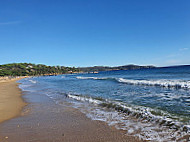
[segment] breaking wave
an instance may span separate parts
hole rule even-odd
[[[69,94],[66,96],[75,100],[83,102],[87,102],[92,105],[93,103],[93,107],[85,107],[84,113],[89,117],[94,120],[98,120],[105,121],[110,125],[112,125],[119,129],[128,130],[126,131],[130,134],[135,135],[142,139],[146,140],[157,141],[162,141],[166,140],[175,141],[187,135],[189,135],[190,131],[190,126],[179,121],[177,116],[173,115],[161,110],[144,107],[140,106],[128,105],[121,102],[113,101],[100,98],[89,97],[85,96]],[[88,111],[85,109],[89,109]],[[111,110],[113,111],[108,111]]]
[[[120,78],[116,78],[104,77],[100,78],[96,77],[81,77],[79,76],[75,78],[80,79],[86,79],[103,80],[114,80],[120,83],[123,83],[131,85],[138,85],[153,86],[157,86],[169,88],[175,88],[180,89],[178,88],[190,89],[190,81],[178,80],[167,80],[163,79],[159,80],[135,80]]]
[[[30,80],[29,80],[31,83],[36,84],[37,82],[38,81]]]
[[[103,77],[102,78],[96,77],[84,77],[78,76],[75,78],[80,79],[88,79],[101,80],[106,80],[113,79],[115,78]]]

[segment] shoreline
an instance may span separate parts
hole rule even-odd
[[[14,107],[17,109],[16,113],[12,112],[12,116],[7,117],[3,122],[4,123],[0,122],[0,141],[4,142],[11,141],[17,142],[24,141],[33,141],[37,142],[38,141],[42,142],[53,141],[62,142],[60,141],[71,142],[69,141],[76,142],[95,142],[99,141],[104,142],[140,142],[140,140],[133,136],[128,136],[124,131],[116,129],[117,128],[109,126],[104,122],[91,120],[91,119],[86,117],[86,115],[81,112],[77,109],[73,108],[66,102],[63,103],[64,107],[56,104],[50,99],[48,97],[41,94],[31,94],[24,91],[25,96],[22,96],[23,92],[18,88],[18,83],[15,82],[21,78],[18,79],[4,82],[0,82],[0,88],[3,88],[4,92],[7,92],[11,90],[15,93],[12,94],[17,94],[16,96],[18,100],[13,99],[13,95],[6,99],[10,102],[11,98],[12,99],[19,102],[18,107]],[[4,88],[2,87],[3,85],[8,87]],[[25,114],[28,110],[30,113]],[[10,89],[11,85],[14,89]]]
[[[19,77],[13,78],[3,77],[5,78],[0,78],[0,115],[0,125],[1,123],[16,117],[20,116],[22,112],[22,109],[28,104],[23,100],[22,95],[23,95],[21,90],[18,86],[19,83],[15,82],[26,77]]]

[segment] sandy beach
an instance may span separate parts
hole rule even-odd
[[[3,142],[52,142],[89,142],[139,142],[138,138],[131,136],[126,135],[125,131],[118,130],[114,127],[109,127],[106,123],[98,121],[93,121],[87,117],[82,113],[76,109],[71,107],[68,102],[63,103],[61,107],[54,102],[46,96],[39,94],[41,93],[31,94],[26,92],[22,92],[26,95],[22,96],[21,93],[22,93],[18,87],[18,85],[16,82],[17,79],[10,81],[5,81],[0,83],[0,115],[0,141]],[[25,102],[28,103],[27,107]]]
[[[7,120],[17,116],[20,115],[22,109],[26,104],[21,97],[21,91],[18,87],[18,83],[15,82],[20,79],[22,78],[16,78],[12,79],[6,78],[0,78],[0,115],[0,123]]]

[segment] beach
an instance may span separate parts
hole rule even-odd
[[[15,82],[21,78],[15,78],[11,79],[7,78],[1,78],[0,81],[0,115],[0,123],[7,120],[15,117],[19,115],[20,115],[22,109],[26,104],[21,97],[21,91],[18,87],[18,83]]]
[[[106,123],[99,121],[94,121],[86,117],[87,116],[78,110],[79,109],[72,108],[68,101],[62,102],[61,106],[57,104],[48,97],[43,95],[39,92],[34,93],[26,92],[22,92],[18,87],[18,83],[15,82],[19,79],[10,80],[12,81],[7,80],[0,83],[0,115],[1,113],[0,120],[0,142],[24,142],[28,141],[35,142],[53,142],[51,141],[60,142],[62,141],[67,142],[124,142],[136,142],[140,141],[138,138],[131,136],[126,135],[125,131],[119,130],[112,126],[108,126]]]

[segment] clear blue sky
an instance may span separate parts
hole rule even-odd
[[[190,0],[0,0],[0,64],[16,62],[24,62],[41,63],[49,65],[82,66],[107,65],[111,66],[131,64],[136,64],[145,65],[150,64],[160,66],[180,64],[190,64]]]

